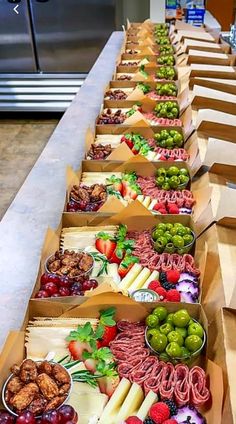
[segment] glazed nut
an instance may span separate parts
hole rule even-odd
[[[57,385],[55,381],[49,376],[45,373],[41,374],[37,377],[37,383],[43,395],[47,400],[51,400],[58,395],[59,390]]]
[[[49,271],[54,272],[58,271],[60,268],[60,260],[56,260],[50,264],[49,265],[48,267]]]
[[[51,375],[52,371],[52,367],[51,363],[47,361],[45,361],[41,362],[38,366],[38,370],[39,374],[46,373],[47,375]]]
[[[33,400],[35,396],[39,391],[38,385],[34,383],[30,383],[26,385],[20,390],[20,391],[11,398],[9,403],[13,406],[16,410],[21,411],[27,408],[28,406]]]
[[[24,386],[24,382],[22,382],[19,376],[13,376],[9,381],[6,387],[6,391],[9,391],[14,394],[18,393]]]
[[[52,373],[52,374],[56,381],[60,383],[61,384],[66,384],[70,383],[70,378],[68,373],[65,369],[65,368],[60,365],[60,364],[56,364],[53,366]]]
[[[55,398],[50,401],[47,405],[45,409],[45,411],[47,411],[57,408],[65,401],[67,396],[56,396]]]
[[[35,362],[30,359],[26,359],[21,365],[20,370],[20,377],[21,381],[25,383],[29,383],[31,381],[35,381],[38,375],[37,367],[35,363]]]

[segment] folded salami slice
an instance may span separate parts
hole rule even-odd
[[[171,399],[173,396],[174,389],[175,375],[175,369],[172,363],[166,363],[164,367],[163,368],[161,386],[160,384],[159,392],[161,399],[165,400],[166,399]]]
[[[142,365],[142,359],[136,358],[130,361],[124,361],[118,365],[117,370],[121,378],[124,377],[128,379],[130,379],[130,376],[133,371]]]
[[[158,361],[158,359],[157,358],[153,356],[149,356],[149,357],[145,359],[141,366],[137,368],[133,371],[132,372],[130,377],[132,382],[136,382],[137,384],[142,385],[149,375],[151,375],[153,367],[155,366]]]
[[[190,392],[191,400],[192,404],[198,407],[203,405],[208,401],[210,397],[210,393],[207,387],[206,386],[206,375],[203,369],[197,366],[195,366],[190,370],[189,375]]]
[[[182,406],[187,404],[190,400],[190,394],[189,373],[189,369],[186,365],[182,364],[178,364],[175,368],[174,390],[174,394],[175,400],[178,406]]]
[[[144,387],[145,395],[147,395],[149,391],[154,391],[155,393],[159,393],[159,389],[161,384],[162,378],[162,374],[164,369],[165,363],[161,361],[159,362],[157,362],[154,366],[151,375],[146,379],[144,383]]]

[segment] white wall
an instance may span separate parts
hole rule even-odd
[[[150,17],[152,21],[157,22],[165,22],[165,0],[150,0]]]

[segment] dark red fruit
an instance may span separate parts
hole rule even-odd
[[[59,411],[57,410],[50,410],[48,411],[43,413],[42,416],[41,420],[42,424],[61,424],[62,420],[62,417]]]
[[[45,284],[42,288],[44,290],[45,290],[51,295],[58,293],[58,287],[55,283],[51,282],[49,282]]]
[[[72,282],[68,277],[62,277],[60,281],[60,287],[61,287],[69,289],[71,288]]]
[[[83,283],[83,289],[84,291],[94,289],[98,286],[98,284],[97,280],[93,279],[89,280],[85,280]]]
[[[44,290],[40,290],[37,294],[36,292],[35,298],[46,298],[50,297],[49,293],[48,292]]]
[[[24,411],[18,416],[16,420],[16,424],[36,424],[36,422],[35,417],[33,413],[29,411]]]
[[[77,414],[72,406],[68,405],[63,405],[59,408],[59,412],[61,415],[61,423],[64,424],[68,422],[69,421],[75,422],[74,420],[76,416],[77,420],[78,418]]]
[[[71,294],[71,290],[68,288],[64,287],[60,287],[59,290],[59,294],[64,297],[65,296],[70,296]]]
[[[60,284],[60,277],[56,275],[52,274],[44,273],[41,277],[41,279],[40,280],[42,285],[43,285],[49,282],[52,282],[56,284]]]
[[[60,297],[61,297],[61,296],[58,292],[56,293],[50,296],[54,298],[57,297],[55,298]]]
[[[0,413],[0,424],[14,424],[15,420],[15,417],[6,411],[5,410],[1,410]]]
[[[71,291],[79,291],[77,290],[82,291],[82,283],[78,282],[74,283],[73,283],[71,287]]]

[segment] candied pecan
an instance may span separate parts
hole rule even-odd
[[[60,260],[58,260],[60,259],[56,260],[48,265],[48,267],[49,271],[54,272],[58,271],[60,268]]]
[[[37,396],[35,398],[30,404],[27,409],[27,410],[31,412],[35,415],[41,415],[44,411],[47,405],[47,400],[41,395]]]
[[[38,375],[36,363],[30,359],[26,359],[21,365],[20,370],[20,379],[25,383],[27,383],[31,381],[35,381]]]
[[[72,277],[75,277],[79,275],[79,270],[77,269],[73,269],[69,272],[68,277],[74,278]]]
[[[71,251],[67,249],[64,251],[64,255],[69,256],[75,255],[73,254],[76,252],[72,251]],[[63,254],[60,254],[60,258],[62,255]]]
[[[15,364],[10,368],[12,369],[10,369],[13,374],[15,375],[19,375],[20,373],[20,366],[19,366]]]
[[[6,390],[8,390],[12,393],[15,394],[19,392],[24,386],[24,381],[23,383],[19,377],[20,376],[13,376],[9,381],[6,387]]]
[[[61,260],[61,264],[65,266],[69,266],[72,267],[77,265],[78,262],[79,261],[70,257],[72,256],[68,257],[66,256],[65,258]]]
[[[79,268],[82,270],[86,272],[91,268],[93,264],[93,260],[91,256],[86,254],[84,254],[79,263]]]
[[[83,200],[87,203],[89,203],[90,199],[89,192],[88,194],[87,190],[81,187],[78,190],[78,194],[79,198]]]
[[[107,197],[107,195],[105,191],[100,194],[100,199],[101,201],[105,201]]]
[[[98,201],[100,198],[100,194],[104,192],[105,190],[105,186],[101,184],[95,184],[93,187],[93,189],[91,195],[91,201]]]
[[[60,275],[65,275],[69,274],[70,270],[71,272],[71,267],[69,266],[63,266],[58,270],[60,271]]]
[[[41,362],[38,366],[38,370],[39,374],[44,373],[49,374],[47,375],[51,375],[52,371],[52,366],[49,361],[44,360],[46,361]]]
[[[49,400],[53,399],[56,396],[58,396],[59,389],[55,381],[49,376],[45,373],[41,374],[37,377],[37,383],[44,397]]]
[[[70,384],[64,384],[60,387],[59,391],[59,395],[65,395],[66,393],[66,396],[69,392],[70,388]]]
[[[60,384],[70,383],[70,378],[68,373],[64,367],[59,364],[54,364],[56,365],[53,365],[52,373],[53,377],[58,381],[56,382],[62,383]]]
[[[57,408],[66,400],[67,396],[57,396],[49,402],[46,407],[45,410],[46,411]]]
[[[33,400],[35,396],[39,391],[38,385],[34,383],[30,383],[26,385],[21,389],[21,390],[10,399],[10,405],[12,406],[19,411],[21,411],[27,408],[28,406]]]

